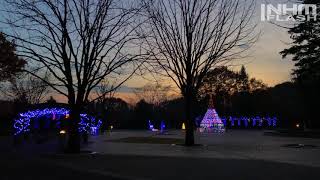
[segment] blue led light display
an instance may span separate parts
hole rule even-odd
[[[149,129],[150,130],[152,131],[154,129],[154,125],[152,124],[150,120],[148,121]]]
[[[236,126],[241,126],[242,123],[244,126],[245,127],[249,127],[247,126],[252,125],[252,127],[259,126],[257,127],[262,127],[264,122],[266,122],[266,125],[269,127],[276,127],[278,119],[275,117],[261,117],[257,116],[253,117],[235,117],[229,116],[231,117],[222,117],[221,119],[223,123],[226,127],[227,123],[227,121],[229,121],[232,127],[238,125]]]
[[[61,122],[57,120],[59,119],[63,119],[67,120],[69,118],[70,110],[65,108],[48,108],[44,109],[40,109],[29,111],[22,113],[19,114],[18,118],[14,120],[14,124],[13,126],[15,131],[13,135],[17,135],[25,133],[30,131],[30,126],[31,122],[37,120],[37,119],[50,116],[51,121],[57,121],[57,126],[59,126]],[[100,128],[102,124],[102,121],[96,119],[92,116],[85,114],[80,114],[81,119],[79,123],[79,132],[84,132],[93,134],[97,134],[97,133]],[[50,126],[48,121],[46,126]],[[37,126],[37,123],[35,123],[35,126]]]

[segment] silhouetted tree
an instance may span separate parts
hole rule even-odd
[[[261,81],[257,80],[254,78],[250,78],[243,65],[239,72],[230,70],[225,66],[221,66],[223,67],[218,67],[208,72],[203,81],[203,84],[199,90],[199,95],[198,95],[200,99],[205,99],[206,105],[209,99],[209,96],[213,95],[216,107],[220,114],[224,114],[230,111],[232,106],[231,97],[236,95],[243,100],[237,100],[237,102],[245,102],[249,100],[249,94],[255,91],[260,90],[264,90],[268,87]],[[245,106],[238,106],[241,108],[245,108]],[[241,93],[241,96],[238,95]]]
[[[110,82],[105,79],[106,80],[102,80],[98,87],[96,89],[96,93],[98,97],[97,100],[98,102],[106,104],[106,99],[109,99],[114,97],[116,90],[115,88],[116,84]]]
[[[245,67],[243,66],[242,66],[239,72],[238,77],[238,83],[237,83],[239,87],[238,86],[239,91],[248,92],[249,90],[249,76],[247,72]]]
[[[20,58],[16,55],[16,47],[15,43],[7,40],[5,36],[1,31],[0,33],[0,82],[5,81],[10,79],[19,73],[23,71],[22,70],[26,64],[26,61]]]
[[[58,102],[52,97],[54,96],[50,96],[49,99],[47,99],[46,103],[48,104],[52,104],[50,105],[55,104]]]
[[[311,19],[310,21],[297,22],[294,27],[290,28],[288,32],[290,36],[293,41],[292,47],[286,49],[281,52],[284,58],[289,55],[293,55],[292,60],[297,63],[295,64],[296,68],[293,73],[296,80],[302,83],[309,83],[320,82],[320,76],[319,72],[320,66],[319,58],[320,52],[319,50],[320,46],[320,20],[315,21]],[[319,8],[320,3],[316,0],[304,0],[304,4],[317,4]],[[320,11],[317,7],[317,12],[318,18],[320,15]]]
[[[130,125],[131,127],[138,128],[144,128],[142,129],[148,128],[148,122],[149,120],[153,120],[154,118],[153,108],[153,104],[150,104],[146,102],[146,101],[142,99],[135,105],[134,112],[134,119],[131,120]]]
[[[316,113],[318,109],[317,107],[320,100],[320,94],[319,96],[320,86],[320,49],[320,22],[319,18],[320,14],[320,2],[316,0],[304,0],[303,3],[308,4],[315,4],[318,6],[317,11],[317,19],[316,21],[312,19],[310,21],[296,22],[293,27],[289,28],[288,32],[293,42],[291,46],[281,52],[283,58],[290,56],[295,63],[295,68],[293,72],[293,76],[295,81],[299,87],[304,96],[304,102],[308,107],[309,113],[309,117],[306,119],[312,119],[317,126],[320,126],[320,122],[315,120],[318,115]]]
[[[217,0],[199,0],[195,1],[189,0],[142,0],[144,6],[146,10],[147,24],[142,29],[144,40],[145,50],[151,55],[150,62],[158,73],[163,72],[172,79],[180,90],[185,99],[186,117],[186,128],[185,145],[194,145],[194,121],[193,108],[196,101],[196,96],[206,74],[211,68],[220,63],[225,63],[240,55],[244,51],[249,48],[255,39],[252,35],[254,32],[254,25],[250,24],[254,9],[253,0],[248,3],[238,0],[231,1]]]
[[[183,98],[175,98],[177,99],[172,99],[165,102],[163,106],[164,108],[164,117],[161,118],[161,120],[165,120],[167,127],[181,129],[183,121],[184,123],[185,121],[186,116],[185,109],[185,102]]]
[[[267,85],[265,83],[264,84],[262,80],[259,80],[255,78],[250,78],[249,83],[249,91],[252,92],[258,90],[263,90],[267,88]]]
[[[238,77],[237,73],[230,70],[225,66],[221,66],[223,67],[218,67],[208,72],[206,76],[204,77],[203,84],[200,89],[199,92],[199,96],[203,98],[204,97],[209,95],[213,95],[215,97],[219,95],[217,94],[221,92],[225,92],[230,95],[238,91],[237,88]]]
[[[37,104],[41,103],[49,91],[49,87],[48,84],[37,78],[33,76],[26,74],[23,75],[26,77],[21,77],[10,80],[10,85],[8,85],[7,91],[4,93],[13,99],[15,101],[19,103],[33,104]],[[46,73],[43,78],[49,81],[49,77]]]
[[[97,112],[96,112],[100,117],[103,121],[103,125],[102,129],[104,130],[108,128],[108,126],[113,126],[116,128],[128,128],[129,126],[129,118],[132,117],[131,114],[128,103],[119,98],[111,97],[109,98],[105,98],[104,101],[97,101],[95,104]]]
[[[27,71],[31,74],[41,79],[57,92],[67,97],[71,110],[70,116],[71,120],[68,132],[69,136],[68,149],[71,152],[79,152],[80,148],[80,140],[78,130],[78,125],[80,118],[80,112],[87,103],[93,89],[104,80],[112,78],[116,75],[127,75],[119,81],[113,90],[124,83],[134,72],[139,54],[136,49],[131,46],[135,39],[134,34],[135,27],[139,25],[135,23],[135,15],[139,10],[132,7],[130,3],[123,3],[122,1],[106,0],[39,0],[35,1],[15,0],[6,0],[4,5],[7,9],[8,23],[15,31],[7,31],[8,35],[16,40],[19,56],[27,58],[30,62],[41,64],[41,69],[50,72],[53,80],[49,82],[38,76],[33,71]],[[130,50],[126,49],[130,46]]]
[[[134,93],[137,97],[138,99],[142,99],[148,103],[158,106],[169,99],[169,92],[171,88],[170,86],[164,86],[158,83],[154,84],[147,84],[142,87],[138,88],[135,88]]]

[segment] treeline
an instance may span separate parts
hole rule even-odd
[[[318,97],[316,93],[306,93],[306,89],[301,88],[298,83],[290,82],[286,82],[272,87],[268,87],[261,81],[249,77],[244,66],[239,72],[230,70],[226,67],[219,67],[209,72],[206,77],[197,99],[193,107],[193,117],[195,121],[201,119],[207,110],[209,98],[213,97],[215,107],[220,117],[227,117],[231,116],[236,117],[251,117],[255,116],[266,117],[278,117],[278,127],[283,128],[294,128],[298,122],[302,127],[315,128],[320,127],[320,124],[317,118],[313,118],[316,114],[315,108],[313,104]],[[133,106],[119,98],[111,97],[91,103],[87,106],[86,111],[91,114],[103,120],[103,129],[110,128],[111,124],[115,129],[147,129],[149,119],[157,128],[163,120],[168,128],[181,128],[182,124],[185,120],[185,108],[184,99],[180,97],[174,99],[167,97],[168,87],[162,86],[158,84],[154,85],[149,84],[139,89],[140,92],[135,92],[142,99]],[[2,134],[9,132],[12,128],[12,121],[16,114],[34,107],[61,106],[51,97],[47,102],[41,105],[29,105],[20,101],[12,102],[1,102],[0,105],[2,110],[1,117],[1,130]],[[5,112],[11,112],[7,115]]]
[[[307,111],[303,105],[303,100],[300,95],[294,84],[287,81],[286,83],[280,84],[274,87],[261,90],[257,90],[252,92],[243,92],[234,94],[230,97],[230,101],[227,105],[222,97],[218,97],[214,99],[216,109],[220,117],[227,117],[232,116],[237,117],[244,116],[248,117],[257,116],[267,117],[268,116],[274,116],[279,119],[278,123],[279,127],[286,128],[293,128],[296,123],[302,124],[307,121],[306,116]],[[149,119],[156,127],[160,126],[161,121],[165,121],[167,128],[180,128],[185,118],[184,108],[185,106],[183,98],[178,98],[164,102],[159,105],[150,104],[144,100],[140,100],[135,106],[131,106],[121,99],[119,98],[110,98],[106,100],[114,105],[108,107],[106,104],[95,104],[95,112],[105,122],[104,129],[111,125],[115,128],[132,129],[147,129]],[[210,96],[200,99],[194,111],[194,119],[203,117],[207,109],[207,104]]]
[[[281,128],[294,128],[298,122],[302,127],[315,128],[320,127],[318,121],[312,117],[308,108],[307,104],[310,104],[309,99],[306,99],[304,93],[296,82],[286,82],[272,87],[268,87],[260,81],[249,77],[244,67],[238,72],[232,71],[225,67],[221,67],[209,72],[203,86],[198,96],[198,100],[193,107],[193,119],[202,118],[207,109],[209,98],[213,95],[215,107],[220,117],[227,117],[231,116],[238,117],[243,116],[250,117],[254,116],[269,117],[275,117],[279,118],[278,125]],[[149,102],[144,99],[140,100],[135,106],[130,106],[124,101],[118,98],[107,98],[104,102],[96,103],[90,107],[94,112],[103,118],[106,123],[105,126],[113,125],[115,128],[138,129],[144,129],[148,128],[148,121],[151,120],[157,128],[163,120],[169,128],[180,128],[185,119],[185,106],[183,98],[167,99],[161,102]]]
[[[272,87],[268,87],[260,81],[249,77],[244,67],[238,72],[232,71],[225,67],[216,68],[206,74],[202,86],[199,91],[197,99],[192,109],[194,118],[202,116],[206,110],[209,97],[213,95],[217,111],[220,116],[276,116],[279,120],[279,127],[288,128],[293,128],[299,122],[300,127],[313,128],[320,128],[320,122],[318,113],[320,98],[320,77],[319,44],[320,35],[319,20],[312,21],[297,22],[287,31],[293,41],[292,45],[288,48],[283,50],[281,54],[284,58],[290,56],[295,63],[295,67],[292,74],[292,82],[286,82]],[[184,119],[184,102],[182,98],[167,100],[157,104],[148,102],[142,100],[133,108],[126,107],[126,111],[118,110],[111,110],[106,118],[110,119],[110,123],[118,124],[119,128],[124,127],[146,128],[147,124],[147,120],[151,119],[158,122],[164,120],[168,122],[171,127],[179,127]],[[303,3],[320,5],[318,0],[304,0]],[[121,118],[116,118],[125,115],[120,113],[124,111],[127,118]],[[320,12],[318,7],[317,14],[319,15]]]

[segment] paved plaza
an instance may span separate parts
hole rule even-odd
[[[40,152],[49,148],[42,148],[39,152],[39,147],[30,147],[25,155],[20,150],[16,150],[17,154],[13,151],[8,155],[3,154],[1,168],[3,172],[0,179],[13,179],[7,177],[24,177],[21,179],[40,179],[48,174],[53,173],[49,179],[76,177],[84,179],[92,178],[121,179],[210,179],[216,178],[233,179],[263,179],[267,180],[272,179],[318,179],[320,167],[320,139],[289,137],[266,136],[262,131],[258,131],[230,130],[223,134],[204,134],[196,133],[196,142],[200,145],[193,147],[186,147],[180,144],[168,144],[124,142],[121,139],[140,138],[154,138],[179,139],[183,140],[184,136],[183,131],[179,130],[170,131],[165,134],[159,134],[159,132],[141,131],[116,130],[110,133],[91,137],[87,146],[82,149],[96,152],[90,154],[68,155],[59,153],[45,152]],[[290,144],[298,144],[311,145],[313,146],[302,148],[295,148],[285,147]],[[15,173],[16,171],[24,173]]]
[[[320,139],[289,137],[268,136],[264,135],[263,131],[258,131],[231,130],[222,134],[212,134],[196,133],[196,142],[200,146],[192,147],[187,147],[176,144],[155,144],[133,143],[112,142],[107,140],[120,139],[130,137],[145,137],[168,138],[184,138],[184,133],[180,130],[170,131],[166,135],[162,135],[158,132],[138,131],[117,131],[104,135],[91,137],[91,142],[92,141],[86,149],[103,154],[124,155],[162,156],[171,157],[181,157],[230,159],[262,160],[287,163],[317,167],[320,167]],[[292,144],[299,144],[316,146],[317,147],[295,148],[285,147]]]

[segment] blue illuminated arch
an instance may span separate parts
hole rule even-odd
[[[59,119],[61,119],[61,117],[66,117],[66,119],[68,118],[70,111],[69,109],[63,108],[46,108],[44,109],[38,109],[25,112],[19,114],[18,118],[14,120],[14,136],[19,135],[30,131],[30,124],[32,120],[32,119],[44,117],[50,115],[52,115],[52,120]],[[81,120],[79,123],[79,132],[85,132],[89,133],[88,130],[92,133],[97,132],[100,128],[102,124],[102,120],[96,119],[94,117],[87,114],[80,114]]]

